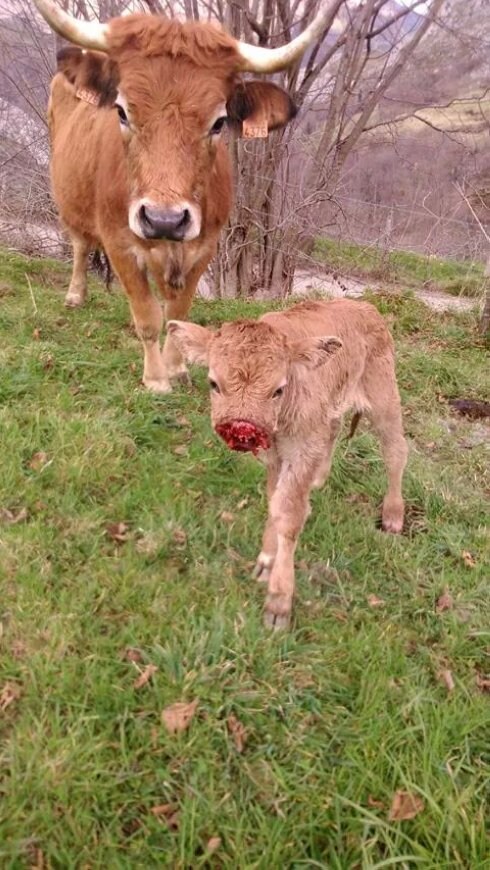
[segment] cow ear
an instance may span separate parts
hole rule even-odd
[[[250,81],[239,81],[227,103],[227,113],[230,124],[241,132],[243,122],[246,122],[248,127],[265,128],[265,136],[267,131],[282,127],[295,117],[297,109],[288,93],[273,83],[256,80]]]
[[[57,64],[57,71],[63,74],[71,84],[75,84],[77,73],[79,72],[83,57],[83,53],[81,49],[70,45],[59,50],[56,56]]]
[[[209,345],[213,335],[211,331],[199,325],[184,321],[170,320],[167,324],[167,333],[171,335],[181,353],[188,362],[207,366]]]
[[[57,55],[57,69],[79,90],[85,90],[98,98],[97,103],[101,106],[112,105],[116,99],[119,77],[117,64],[106,55],[102,53],[90,51],[83,51],[75,47],[68,47],[60,50]]]
[[[334,336],[314,337],[303,339],[293,342],[291,346],[293,363],[301,364],[306,367],[315,369],[327,362],[331,356],[335,354],[342,346],[341,340]]]

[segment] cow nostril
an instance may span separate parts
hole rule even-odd
[[[190,213],[189,209],[185,208],[182,213],[182,217],[178,225],[179,228],[185,228],[189,224],[191,216]]]
[[[148,216],[146,207],[144,204],[140,206],[138,218],[143,229],[152,229],[152,223],[150,217]]]

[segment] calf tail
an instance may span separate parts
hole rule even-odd
[[[350,427],[348,438],[351,439],[355,433],[363,412],[355,412],[352,417]]]

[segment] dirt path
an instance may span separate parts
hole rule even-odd
[[[319,271],[297,270],[294,282],[294,294],[300,296],[315,292],[324,293],[331,297],[361,297],[368,288],[377,291],[378,287],[374,284],[351,278],[341,276],[335,277],[330,273],[323,273]],[[477,300],[459,296],[453,296],[449,294],[421,289],[423,290],[415,290],[415,296],[432,308],[439,311],[448,310],[454,310],[465,311],[470,310],[478,304]]]

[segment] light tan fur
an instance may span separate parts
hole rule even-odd
[[[329,474],[333,452],[344,414],[351,409],[368,414],[379,438],[388,478],[388,488],[383,502],[382,525],[385,531],[399,533],[403,528],[404,505],[401,488],[408,448],[404,437],[399,394],[395,375],[393,342],[382,317],[372,305],[360,301],[337,300],[329,302],[304,302],[284,312],[266,314],[260,320],[226,323],[215,333],[196,325],[179,322],[169,323],[168,328],[184,355],[190,361],[206,365],[216,388],[211,393],[211,414],[214,427],[235,420],[249,421],[269,434],[271,447],[257,454],[267,467],[268,518],[255,571],[256,578],[268,581],[265,615],[266,625],[284,628],[289,622],[294,592],[294,554],[299,535],[309,512],[309,496],[312,488],[322,486]]]

